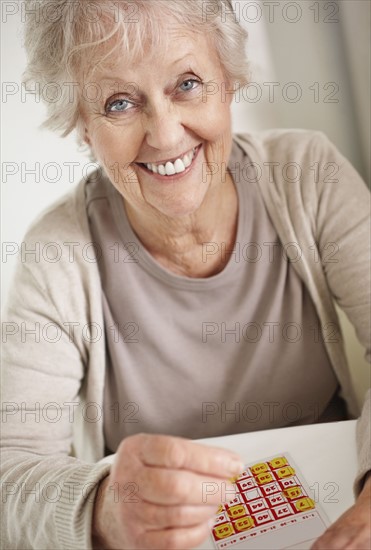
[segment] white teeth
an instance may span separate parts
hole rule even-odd
[[[191,165],[195,155],[196,149],[197,148],[193,148],[191,152],[188,153],[181,158],[176,159],[174,163],[169,160],[164,166],[163,164],[157,165],[151,163],[145,164],[148,170],[161,175],[165,175],[170,176],[184,172],[187,168]]]
[[[174,175],[176,172],[175,168],[173,163],[169,161],[170,162],[167,162],[165,167],[166,173],[169,176]]]
[[[185,168],[188,168],[191,164],[193,159],[194,153],[194,151],[192,151],[192,153],[185,155],[183,160]]]
[[[180,173],[184,172],[186,168],[185,164],[181,159],[177,159],[174,164],[174,166],[176,173]]]

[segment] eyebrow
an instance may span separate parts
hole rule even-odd
[[[106,83],[117,82],[124,85],[131,85],[135,84],[131,81],[127,81],[122,78],[123,77],[115,76],[110,76],[106,75],[108,76],[102,78],[101,81],[103,83],[108,82]],[[195,60],[193,53],[189,52],[184,55],[173,62],[171,63],[170,67],[172,67],[182,61],[187,60],[187,58],[191,58]]]

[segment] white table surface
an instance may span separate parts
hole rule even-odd
[[[262,431],[198,440],[202,444],[222,447],[239,453],[243,461],[248,464],[270,456],[285,453],[289,453],[313,492],[311,496],[319,503],[332,523],[354,503],[353,484],[357,470],[357,461],[355,432],[356,420],[310,425]],[[215,549],[211,536],[197,550]],[[112,462],[115,455],[111,455],[102,460],[106,462]]]
[[[313,489],[313,496],[320,504],[332,523],[347,509],[354,503],[353,483],[357,470],[357,461],[355,432],[356,420],[285,428],[198,440],[199,443],[222,447],[237,452],[246,464],[274,455],[288,452],[300,470],[309,486]],[[215,549],[211,537],[198,550]]]

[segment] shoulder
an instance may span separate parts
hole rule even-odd
[[[319,206],[324,188],[330,195],[343,172],[342,166],[345,160],[323,132],[299,129],[273,129],[264,131],[234,136],[234,140],[246,153],[250,161],[257,164],[257,181],[263,200],[282,242],[292,241],[294,233],[297,241],[302,243],[303,239],[313,241],[317,231]]]
[[[88,219],[85,206],[85,187],[86,183],[83,179],[72,191],[62,197],[52,204],[37,217],[29,228],[20,244],[16,268],[11,287],[10,296],[23,292],[25,300],[32,298],[37,288],[44,301],[53,302],[53,307],[59,310],[61,316],[66,316],[69,312],[78,310],[81,317],[87,307],[85,301],[99,295],[100,280],[94,243],[90,232]]]
[[[324,156],[332,150],[337,150],[324,133],[320,131],[301,129],[271,129],[262,131],[242,134],[235,134],[234,139],[251,157],[263,161],[282,161],[290,162],[303,160],[321,155]]]
[[[46,245],[54,243],[61,245],[65,242],[71,242],[74,240],[80,242],[90,238],[90,233],[86,213],[84,197],[86,182],[82,179],[73,190],[58,199],[41,212],[32,223],[28,229],[24,237],[24,243],[30,243],[32,242]]]
[[[347,186],[349,192],[354,193],[356,188],[357,193],[364,194],[364,184],[356,171],[349,162],[323,132],[303,129],[274,129],[251,133],[234,135],[234,140],[247,154],[251,162],[256,162],[259,179],[259,186],[267,202],[274,208],[279,204],[286,203],[288,209],[296,209],[298,204],[304,203],[304,207],[311,216],[315,217],[319,201],[324,193],[331,193],[340,186]]]

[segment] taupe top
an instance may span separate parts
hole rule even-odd
[[[321,336],[320,323],[308,291],[288,260],[264,205],[257,182],[252,176],[250,159],[235,142],[229,164],[238,194],[239,212],[236,242],[233,253],[214,243],[205,243],[202,254],[230,254],[229,262],[220,274],[206,278],[191,278],[177,275],[165,269],[147,252],[130,227],[121,196],[108,180],[93,180],[86,186],[87,208],[91,231],[99,252],[107,351],[107,364],[104,395],[104,430],[106,446],[113,453],[123,438],[138,432],[160,433],[191,438],[200,438],[346,418],[344,403],[337,396],[338,384]],[[302,253],[297,243],[296,247],[298,259]]]

